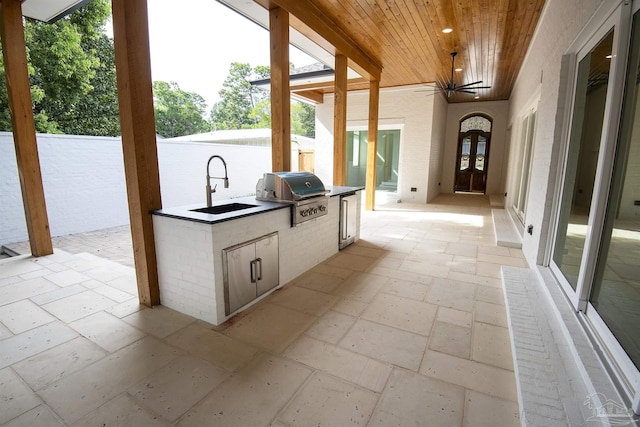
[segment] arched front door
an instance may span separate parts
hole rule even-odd
[[[491,120],[483,116],[475,115],[462,120],[459,133],[458,148],[456,163],[456,173],[455,178],[454,191],[459,192],[470,192],[485,193],[487,177],[490,141],[491,137]]]

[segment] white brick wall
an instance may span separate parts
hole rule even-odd
[[[424,203],[429,201],[442,192],[453,193],[453,188],[459,124],[460,119],[469,113],[485,113],[493,118],[493,128],[490,152],[487,194],[502,194],[504,185],[503,170],[508,108],[508,102],[477,102],[458,104],[448,104],[445,98],[438,94],[434,95],[415,87],[405,88],[382,89],[380,94],[379,115],[379,128],[394,128],[402,129],[401,136],[398,193],[401,200]],[[332,182],[333,142],[333,95],[326,95],[323,104],[316,106],[316,128],[317,148],[322,163],[317,165],[316,173],[326,182]],[[347,103],[347,129],[357,127],[366,129],[368,114],[368,91],[349,92]],[[411,187],[416,187],[418,192],[410,192]]]
[[[226,321],[224,297],[222,253],[223,249],[275,232],[279,232],[279,286],[282,286],[338,252],[339,208],[340,197],[331,197],[328,214],[295,227],[290,227],[290,210],[287,208],[214,224],[206,224],[159,216],[153,216],[160,288],[161,304],[216,325]]]
[[[51,233],[56,236],[101,229],[127,224],[129,220],[121,138],[38,134],[37,138],[43,183]],[[224,189],[221,180],[212,180],[212,184],[219,184],[213,199],[225,199],[249,195],[255,192],[255,185],[263,173],[271,170],[271,147],[256,147],[194,142],[171,142],[158,140],[158,157],[163,207],[179,206],[205,201],[206,167],[208,158],[214,154],[222,155],[227,162],[230,188]],[[28,240],[12,134],[0,132],[0,245]],[[215,159],[211,165],[211,176],[223,176],[223,165]],[[297,161],[297,148],[294,147],[292,159]]]
[[[416,87],[397,89],[384,89],[380,90],[379,115],[379,127],[401,129],[401,133],[398,190],[399,197],[403,200],[423,203],[427,201],[428,193],[427,188],[431,171],[431,151],[436,160],[439,156],[438,148],[443,144],[443,131],[438,122],[434,122],[434,113],[440,118],[443,114],[442,100],[438,100],[434,111],[434,100],[439,97]],[[333,95],[326,95],[323,103],[316,106],[316,141],[317,158],[316,173],[326,183],[333,183],[333,113],[334,99]],[[347,103],[347,128],[367,129],[368,113],[368,91],[349,92]],[[432,188],[428,195],[432,197],[436,195],[437,189]],[[417,188],[417,192],[410,192],[411,187]]]
[[[128,215],[122,150],[119,138],[70,136],[62,135],[37,135],[38,147],[43,183],[51,233],[55,236],[116,226],[128,223]],[[12,133],[0,132],[0,245],[28,239],[17,169]]]
[[[538,109],[536,133],[532,158],[532,171],[530,179],[528,208],[524,225],[531,224],[535,227],[532,236],[524,234],[523,250],[530,264],[541,264],[543,260],[552,212],[552,205],[559,162],[564,162],[564,154],[560,152],[562,141],[562,122],[564,118],[564,102],[567,83],[573,80],[573,76],[563,76],[561,67],[564,54],[602,2],[602,0],[550,0],[546,3],[535,33],[512,92],[510,100],[509,123],[515,123],[518,116],[530,101],[531,94],[540,89],[540,100]],[[511,181],[507,183],[507,192],[514,193],[515,181]],[[518,164],[511,163],[508,167],[513,168]],[[517,138],[518,134],[513,133],[511,138]]]
[[[427,192],[426,201],[428,202],[442,192],[442,179],[444,166],[443,164],[445,151],[446,129],[448,105],[444,96],[433,96],[434,100],[433,115],[432,119],[433,123],[431,142],[429,150],[429,170],[427,184]]]

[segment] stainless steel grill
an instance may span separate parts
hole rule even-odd
[[[276,172],[274,173],[265,173],[263,177],[258,182],[256,188],[256,199],[258,200],[288,203],[292,205],[292,211],[291,220],[292,226],[296,226],[303,222],[328,214],[328,192],[321,181],[316,175],[309,172]]]

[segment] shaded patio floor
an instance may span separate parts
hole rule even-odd
[[[104,230],[103,240],[114,241],[97,255],[82,247],[96,235],[54,243],[56,254],[39,258],[24,256],[0,261],[0,409],[0,425],[236,425],[241,426],[362,425],[519,426],[516,388],[500,271],[502,265],[527,266],[520,251],[495,245],[488,197],[468,195],[442,195],[429,205],[393,204],[363,215],[360,241],[301,276],[250,309],[217,328],[164,307],[149,309],[138,306],[134,270],[123,263],[131,252],[117,235],[129,236],[128,229]],[[107,255],[118,257],[120,264],[106,259]]]

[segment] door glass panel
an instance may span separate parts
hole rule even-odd
[[[400,130],[382,130],[378,132],[376,171],[376,190],[397,191],[398,178],[399,174],[399,154]],[[366,180],[368,133],[367,131],[347,131],[347,165],[346,169],[347,175],[347,186],[366,186]]]
[[[475,169],[479,171],[483,171],[485,162],[486,144],[486,137],[479,135],[478,138],[477,148],[475,160]]]
[[[627,77],[627,92],[624,99],[620,137],[617,149],[610,200],[607,209],[603,238],[590,302],[629,356],[636,367],[640,369],[640,208],[640,108],[640,14],[636,14],[634,21],[629,71]]]
[[[599,151],[606,97],[608,88],[608,80],[610,61],[607,57],[612,53],[613,29],[579,62],[570,139],[562,196],[558,226],[553,255],[553,260],[573,289],[577,287],[578,277],[584,248]]]
[[[459,170],[465,170],[469,168],[470,155],[471,151],[471,138],[472,137],[468,136],[463,139],[461,146],[461,156]]]

